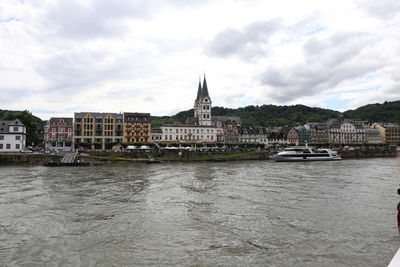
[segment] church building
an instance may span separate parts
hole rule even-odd
[[[161,126],[161,142],[178,142],[201,143],[209,143],[224,142],[224,132],[222,127],[212,126],[211,109],[212,102],[209,94],[205,75],[202,85],[200,80],[199,82],[197,96],[194,103],[194,117],[188,118],[185,124],[172,124]]]
[[[201,85],[201,81],[199,80],[198,90],[197,93],[197,97],[194,104],[194,116],[197,125],[206,126],[211,126],[211,106],[212,102],[208,92],[206,78],[204,75],[203,86]]]

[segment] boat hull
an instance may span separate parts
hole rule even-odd
[[[277,162],[292,162],[311,161],[334,161],[341,160],[341,158],[339,157],[309,157],[311,156],[285,157],[278,156],[273,159]]]

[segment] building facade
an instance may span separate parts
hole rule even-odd
[[[282,130],[283,133],[286,137],[287,142],[290,144],[298,144],[299,142],[299,135],[295,128],[291,126],[287,126],[289,127],[283,127]]]
[[[161,127],[157,126],[152,126],[151,129],[151,139],[153,143],[156,143],[161,142],[162,138],[162,131]]]
[[[224,139],[226,143],[238,143],[239,141],[239,130],[242,124],[240,117],[230,116],[213,116],[212,119],[212,125],[221,128],[223,128]]]
[[[73,135],[73,118],[50,118],[44,127],[44,137],[45,149],[55,151],[72,151]]]
[[[366,143],[366,132],[363,123],[347,119],[330,119],[327,123],[329,130],[329,142],[332,143],[350,144],[351,143]]]
[[[261,127],[242,126],[240,129],[239,134],[239,142],[242,143],[251,143],[268,144],[268,133],[266,128],[262,127]]]
[[[113,113],[104,113],[82,112],[74,114],[74,145],[75,149],[80,148],[93,149],[100,150],[111,149],[113,145],[123,143],[123,114]]]
[[[374,123],[369,127],[371,128],[378,129],[380,133],[381,138],[383,138],[383,142],[389,144],[400,144],[400,126],[392,123]]]
[[[0,152],[20,152],[25,150],[26,142],[26,128],[24,124],[18,119],[14,120],[0,120]]]
[[[327,124],[323,123],[308,123],[304,125],[305,129],[310,131],[311,135],[311,137],[308,143],[329,143],[330,139],[329,138],[329,128]]]
[[[268,145],[271,146],[281,145],[285,145],[288,143],[286,139],[286,135],[282,132],[280,132],[272,131],[268,133]]]
[[[151,142],[151,130],[150,113],[124,113],[123,118],[123,123],[124,143],[146,143]]]
[[[384,138],[380,133],[380,129],[379,129],[375,127],[371,126],[372,127],[366,128],[366,142],[369,143],[376,144],[380,144],[384,143]]]
[[[297,126],[296,129],[298,133],[299,137],[299,143],[302,144],[311,143],[312,137],[310,128],[306,128],[305,126]]]
[[[191,125],[187,125],[181,124],[183,125],[166,125],[161,127],[162,136],[161,142],[177,142],[200,143],[209,143],[224,142],[223,129],[218,127],[208,126]]]

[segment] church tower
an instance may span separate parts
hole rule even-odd
[[[201,87],[201,81],[199,81],[199,85],[194,107],[194,115],[197,120],[198,125],[207,126],[211,126],[211,104],[212,104],[210,96],[209,96],[207,84],[205,74],[204,76],[203,84]]]

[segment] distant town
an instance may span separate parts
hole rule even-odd
[[[240,116],[213,116],[212,111],[212,103],[205,76],[203,82],[199,81],[193,115],[181,123],[166,124],[159,126],[152,125],[150,113],[130,112],[117,113],[83,112],[75,112],[73,118],[63,117],[53,117],[48,120],[39,134],[42,135],[43,149],[48,151],[67,152],[78,150],[96,151],[113,150],[121,151],[129,147],[134,147],[153,143],[198,145],[203,144],[259,144],[265,146],[271,146],[295,144],[392,144],[396,145],[400,144],[400,126],[394,123],[370,122],[359,120],[346,119],[342,117],[328,119],[326,122],[311,122],[298,126],[279,126],[267,127],[243,125]],[[19,119],[12,120],[0,120],[0,152],[22,152],[32,145],[26,143],[27,126]]]

